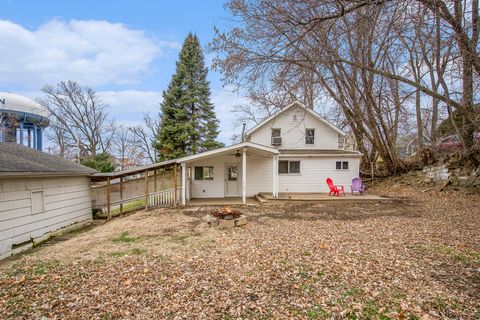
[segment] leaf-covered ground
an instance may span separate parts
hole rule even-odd
[[[478,193],[440,192],[385,182],[370,192],[391,196],[392,200],[380,203],[285,203],[244,209],[250,220],[248,226],[227,230],[208,229],[203,221],[206,211],[192,209],[160,210],[136,213],[70,236],[67,240],[51,242],[19,258],[5,262],[0,267],[0,318],[53,319],[358,319],[477,319],[480,315],[480,214]]]

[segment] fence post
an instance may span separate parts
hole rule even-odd
[[[177,165],[175,162],[173,169],[173,200],[173,204],[176,205],[177,203],[176,195],[177,181]]]
[[[123,199],[123,177],[120,177],[119,187],[120,187],[119,193],[120,197],[120,200],[122,201]],[[120,214],[123,214],[123,202],[122,202],[120,202]]]
[[[154,169],[153,174],[154,172],[154,177],[153,175],[154,181],[154,190],[152,191],[157,192],[157,169]]]
[[[145,176],[145,187],[144,185],[145,189],[145,210],[149,209],[148,208],[148,170],[145,170],[144,174]]]
[[[111,219],[111,203],[110,186],[110,177],[108,177],[107,180],[107,214],[107,218],[108,220]]]

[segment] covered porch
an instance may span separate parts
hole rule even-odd
[[[234,199],[241,204],[248,204],[247,199],[261,192],[269,192],[275,197],[278,193],[278,150],[268,147],[248,142],[238,144],[182,158],[177,160],[181,167],[181,204],[185,205],[189,202],[202,201],[216,199],[222,200],[224,204],[226,199]]]

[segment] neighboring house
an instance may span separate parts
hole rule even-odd
[[[408,135],[397,141],[397,153],[400,158],[403,158],[413,156],[417,154],[419,150],[419,146],[418,139],[417,135]],[[423,142],[422,142],[424,147],[430,146],[431,144],[430,138],[424,134],[423,138]]]
[[[90,176],[94,170],[67,160],[18,144],[5,142],[0,144],[0,259],[32,247],[33,244],[48,238],[51,234],[63,228],[80,226],[87,222],[92,220],[92,209],[90,187]]]
[[[181,164],[181,199],[183,204],[192,198],[242,197],[245,204],[246,198],[262,192],[278,196],[279,192],[303,193],[308,192],[329,192],[326,182],[327,177],[332,178],[335,184],[350,185],[352,179],[359,176],[359,167],[361,154],[357,151],[347,151],[343,149],[345,134],[312,110],[297,102],[286,107],[279,112],[260,123],[246,133],[245,142],[177,159],[176,162]]]

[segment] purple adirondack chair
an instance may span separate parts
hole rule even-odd
[[[351,193],[353,196],[354,192],[358,192],[362,195],[364,194],[365,190],[365,186],[360,178],[355,178],[352,180],[351,189]]]

